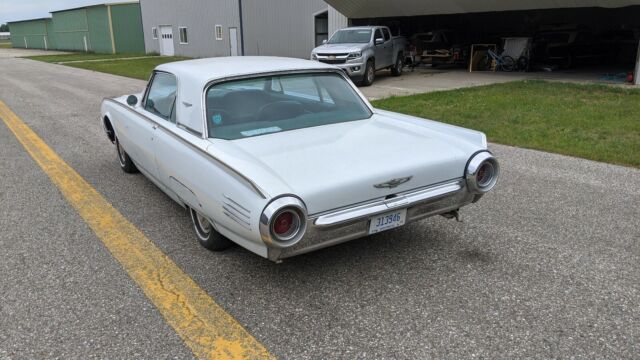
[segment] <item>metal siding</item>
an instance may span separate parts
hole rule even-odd
[[[88,51],[92,50],[87,20],[87,13],[85,8],[75,10],[56,12],[52,14],[53,24],[53,33],[58,50],[85,51],[84,40],[86,36]]]
[[[239,7],[237,0],[224,0],[220,1],[202,0],[191,0],[178,2],[174,0],[141,0],[140,4],[141,8],[144,39],[144,45],[148,53],[159,53],[159,39],[152,39],[152,26],[159,29],[159,25],[172,25],[175,55],[193,57],[207,57],[226,56],[230,55],[229,32],[230,27],[239,27]],[[180,44],[178,27],[187,27],[189,44]],[[223,40],[219,41],[215,39],[215,25],[223,25]]]
[[[521,0],[517,1],[505,0],[480,1],[476,0],[451,0],[447,1],[437,0],[325,0],[331,5],[350,18],[366,18],[387,17],[429,15],[486,12],[524,10],[568,8],[595,7],[614,8],[635,5],[640,5],[640,0]]]
[[[13,22],[9,23],[10,31],[12,36],[11,37],[12,47],[19,48],[25,48],[25,39],[26,39],[28,48],[39,49],[45,49],[45,37],[47,37],[46,20],[44,19],[40,19],[36,20],[31,20],[19,22]]]
[[[47,35],[47,47],[49,50],[53,50],[58,49],[56,39],[56,37],[53,32],[53,20],[51,19],[46,19],[45,22],[46,29]]]
[[[308,58],[311,51],[315,46],[314,15],[329,8],[323,0],[271,0],[267,1],[261,0],[243,0],[243,12],[245,43],[245,55],[270,55],[303,58]]]
[[[142,19],[139,4],[123,4],[121,5],[115,5],[111,6],[111,16],[116,53],[145,53],[145,43],[143,35]]]
[[[331,37],[335,31],[349,26],[349,21],[347,17],[342,14],[337,10],[331,6],[329,6],[328,19],[329,17],[329,37]]]
[[[86,9],[87,20],[89,32],[89,41],[91,45],[91,50],[97,53],[112,53],[112,48],[111,37],[109,27],[108,11],[106,6],[100,6],[98,7],[91,7]]]

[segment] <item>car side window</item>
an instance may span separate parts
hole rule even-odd
[[[174,111],[177,87],[177,84],[175,76],[162,72],[157,72],[154,75],[145,100],[144,109],[166,120],[175,122]]]
[[[391,38],[391,36],[389,30],[387,28],[383,28],[383,31],[382,29],[384,36],[385,42],[390,40]]]
[[[380,29],[376,29],[374,39],[375,42],[377,39],[384,38]]]

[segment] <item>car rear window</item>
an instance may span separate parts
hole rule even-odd
[[[335,73],[308,73],[260,77],[230,81],[211,86],[206,94],[208,137],[233,140],[311,127],[366,119],[371,117],[372,112],[344,77]]]

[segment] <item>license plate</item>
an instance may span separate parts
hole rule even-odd
[[[374,216],[370,218],[369,234],[374,234],[401,226],[405,224],[406,218],[407,209],[402,209],[395,211]]]

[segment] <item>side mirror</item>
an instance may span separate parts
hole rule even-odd
[[[376,45],[380,45],[384,43],[384,39],[382,38],[377,38],[376,40],[375,38],[375,43]]]
[[[327,41],[326,39],[322,41],[323,46],[325,44],[327,44],[328,40]]]
[[[128,105],[133,107],[134,106],[138,103],[138,98],[134,95],[129,95],[126,100]]]

